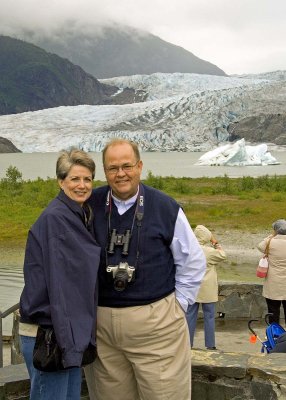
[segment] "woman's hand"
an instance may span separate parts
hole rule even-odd
[[[210,241],[212,245],[215,249],[220,248],[221,248],[221,246],[215,238],[213,235],[210,240]]]

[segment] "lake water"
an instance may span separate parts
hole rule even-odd
[[[286,151],[271,151],[271,154],[282,164],[270,166],[232,167],[208,166],[202,166],[194,165],[195,163],[203,153],[196,152],[192,153],[180,153],[176,152],[168,153],[164,152],[160,153],[142,153],[142,159],[144,164],[143,173],[143,179],[150,169],[154,175],[182,177],[212,177],[228,175],[230,177],[255,176],[272,175],[286,175]],[[39,177],[45,179],[48,177],[55,177],[55,164],[59,153],[12,153],[10,154],[0,154],[0,178],[4,177],[7,169],[10,165],[15,166],[21,171],[24,179],[29,179],[33,180]],[[13,262],[8,265],[3,265],[3,258],[0,256],[0,308],[2,312],[18,302],[23,285],[22,262]],[[96,179],[105,180],[101,162],[101,153],[91,153],[97,165]],[[5,335],[11,334],[12,317],[7,317],[3,322],[3,330]]]
[[[232,167],[226,166],[204,166],[194,165],[199,158],[204,153],[196,152],[183,153],[181,152],[147,152],[141,154],[144,165],[142,177],[145,178],[149,170],[155,175],[181,177],[214,177],[227,175],[231,177],[253,176],[254,177],[266,175],[286,175],[286,151],[271,151],[271,153],[281,164],[277,165],[259,166]],[[48,177],[55,178],[55,164],[59,153],[11,153],[9,154],[0,154],[0,178],[5,176],[7,168],[11,165],[17,167],[23,175],[23,179],[37,179],[37,177],[45,179]],[[95,161],[97,168],[96,175],[96,179],[101,180],[105,180],[101,160],[101,153],[90,153]]]

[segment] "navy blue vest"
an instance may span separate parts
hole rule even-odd
[[[122,307],[149,304],[166,296],[175,290],[175,267],[173,257],[169,247],[173,239],[175,225],[179,209],[178,203],[168,196],[153,188],[143,185],[144,195],[144,214],[138,240],[138,227],[135,220],[132,236],[130,242],[128,255],[122,255],[122,246],[114,246],[114,254],[108,254],[107,261],[109,265],[116,265],[120,262],[127,262],[131,267],[136,265],[136,254],[139,250],[139,256],[135,273],[135,281],[128,284],[127,288],[121,292],[116,291],[113,286],[113,280],[106,270],[106,250],[109,241],[108,234],[108,213],[105,207],[109,187],[105,186],[94,190],[90,202],[95,216],[94,220],[95,236],[97,241],[102,248],[101,255],[101,261],[99,269],[99,306]],[[116,229],[117,233],[124,234],[127,229],[131,229],[136,207],[136,203],[126,212],[121,217],[112,201],[110,217],[110,229]]]

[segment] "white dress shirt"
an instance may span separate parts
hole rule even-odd
[[[194,304],[201,282],[204,276],[206,268],[206,259],[204,254],[182,209],[180,207],[175,226],[174,234],[172,242],[170,246],[176,267],[175,282],[175,291],[176,297],[184,311],[186,312],[189,304]],[[124,214],[135,202],[137,199],[138,191],[133,197],[127,200],[121,200],[117,198],[112,194],[112,197],[120,215]]]

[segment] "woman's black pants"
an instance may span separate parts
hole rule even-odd
[[[280,308],[282,303],[284,311],[285,324],[286,326],[286,300],[274,300],[266,298],[266,301],[268,309],[268,313],[272,313],[274,315],[270,315],[269,318],[269,323],[271,323],[275,322],[279,324],[280,322]]]

